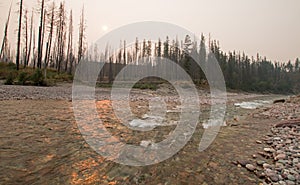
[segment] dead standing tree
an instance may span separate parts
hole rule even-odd
[[[85,37],[84,35],[85,31],[85,27],[84,12],[84,8],[83,6],[80,20],[79,30],[79,34],[78,49],[77,63],[79,63],[82,58],[83,58],[85,51],[84,41]]]
[[[30,36],[28,49],[27,58],[26,57],[25,62],[26,66],[24,67],[28,66],[30,58],[31,52],[32,39],[33,31],[33,10],[32,12],[31,20],[30,27]]]
[[[21,28],[22,22],[22,12],[23,4],[23,0],[20,0],[19,16],[18,34],[17,46],[16,61],[16,66],[17,70],[19,70],[20,54],[21,37],[21,32],[22,26]]]
[[[43,35],[44,19],[45,21],[44,14],[44,6],[45,0],[42,0],[41,4],[40,15],[40,21],[38,37],[38,54],[37,63],[37,67],[41,69],[42,65],[42,56],[43,44],[42,39],[43,41]]]
[[[57,34],[57,49],[56,64],[56,68],[59,73],[61,72],[62,63],[64,62],[65,56],[65,51],[66,33],[66,20],[65,5],[62,3],[60,3],[59,11],[58,14],[57,31],[56,36]]]
[[[33,34],[33,56],[32,57],[33,67],[35,70],[37,56],[36,55],[36,29],[34,29]]]
[[[23,62],[24,68],[28,65],[26,63],[28,51],[28,11],[29,10],[25,9],[24,16],[23,30],[24,30],[23,36],[24,42],[23,54],[23,58],[22,60],[24,63]]]
[[[69,71],[68,70],[68,64],[70,65],[69,68],[70,68],[69,73],[71,73],[73,64],[72,55],[73,55],[72,51],[73,43],[73,23],[72,10],[70,11],[69,24],[68,41],[67,55],[67,59],[65,63],[65,72]]]
[[[53,2],[50,8],[49,20],[49,32],[48,39],[46,45],[46,52],[44,62],[44,71],[45,79],[47,76],[47,70],[46,70],[49,64],[51,52],[53,38],[55,15],[55,2]]]
[[[4,35],[1,48],[0,55],[0,59],[3,59],[3,57],[6,61],[7,60],[11,57],[8,56],[10,55],[8,51],[9,50],[8,41],[8,28],[10,19],[11,11],[12,4],[11,3],[9,10],[9,12],[8,17],[6,22],[4,31]]]

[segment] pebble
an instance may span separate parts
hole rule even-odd
[[[239,160],[238,163],[242,166],[244,167],[251,162],[248,161],[246,160]]]
[[[289,174],[287,177],[289,179],[287,180],[294,181],[296,180],[294,176]]]
[[[267,169],[272,167],[270,166],[272,165],[267,164],[269,163],[264,163],[263,166],[263,168]]]
[[[288,162],[289,161],[285,160],[280,159],[279,161],[278,159],[278,162],[283,164],[287,164]]]
[[[285,168],[283,167],[285,166],[281,163],[276,162],[275,167],[279,169]]]
[[[275,150],[271,148],[264,148],[264,151],[267,152],[271,153],[275,152]]]
[[[289,139],[284,142],[287,144],[291,144],[293,142],[291,141],[293,140]]]
[[[256,140],[257,145],[258,144],[262,144],[262,141],[258,140]]]
[[[275,160],[282,160],[286,158],[286,154],[282,154],[284,153],[277,155],[275,158]]]
[[[292,181],[288,180],[286,180],[286,184],[289,185],[295,185],[296,183]]]
[[[281,185],[286,185],[286,182],[282,181],[279,181],[278,184]]]
[[[293,161],[293,163],[299,163],[299,159],[298,158],[294,158]]]
[[[247,164],[245,167],[250,171],[253,171],[257,168],[255,166],[251,164]]]
[[[218,164],[214,162],[211,162],[207,165],[210,166],[212,168],[217,169],[218,168]]]
[[[257,165],[262,166],[265,162],[266,161],[259,160],[255,163],[257,163]]]
[[[254,172],[257,177],[261,179],[265,178],[266,174],[264,172],[258,171],[256,171]]]
[[[279,137],[275,137],[272,139],[276,141],[277,139],[277,141],[282,139]]]
[[[271,173],[268,177],[272,180],[270,181],[277,182],[279,181],[279,176],[275,173],[272,174]]]

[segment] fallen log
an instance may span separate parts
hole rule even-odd
[[[293,120],[288,120],[282,121],[276,124],[275,123],[275,127],[281,127],[288,126],[286,127],[295,126],[300,126],[300,119],[297,119]]]

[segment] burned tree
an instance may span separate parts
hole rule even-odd
[[[85,50],[84,41],[85,37],[84,32],[85,34],[85,27],[84,12],[84,8],[83,6],[80,20],[79,30],[79,34],[78,47],[78,54],[77,59],[78,61],[77,60],[78,64],[83,57]]]
[[[22,21],[22,14],[23,4],[23,0],[20,0],[19,16],[18,34],[17,46],[16,61],[16,66],[17,70],[19,70],[20,54],[21,37]]]
[[[71,70],[69,71],[72,71],[72,64],[73,66],[72,58],[73,52],[72,54],[73,40],[73,23],[72,10],[70,11],[69,24],[68,40],[67,57],[65,64],[65,71],[66,73],[68,69],[68,65],[70,65]]]
[[[45,79],[47,75],[46,74],[47,70],[46,70],[48,66],[50,58],[52,45],[53,35],[55,16],[55,3],[53,2],[50,8],[49,20],[50,20],[49,23],[49,32],[48,39],[46,45],[46,52],[44,61],[44,65],[45,77]]]
[[[10,7],[8,16],[5,26],[3,39],[0,53],[0,59],[4,59],[7,60],[11,57],[8,55],[10,55],[8,51],[9,50],[8,41],[8,28],[10,19],[11,11],[11,4]]]
[[[44,35],[43,35],[44,19],[45,21],[44,12],[44,6],[45,0],[42,0],[41,4],[40,15],[40,21],[38,37],[38,54],[37,63],[37,67],[40,68],[42,67],[42,56],[43,46],[43,42],[42,42]]]

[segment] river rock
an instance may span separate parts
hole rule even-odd
[[[277,161],[280,163],[285,164],[286,164],[290,161],[286,160],[283,160],[281,159]]]
[[[263,168],[268,169],[269,167],[269,170],[272,166],[267,163],[264,163],[263,166]]]
[[[294,165],[296,163],[299,163],[299,159],[298,158],[294,158],[293,161]]]
[[[286,180],[286,184],[289,185],[296,185],[296,183],[292,181],[288,180]]]
[[[264,148],[264,151],[267,152],[271,153],[275,152],[275,150],[271,148]]]
[[[275,160],[282,160],[286,159],[286,154],[282,153],[283,154],[278,154],[275,158]]]
[[[257,165],[262,166],[265,162],[266,161],[259,160],[255,163],[257,163]]]
[[[286,185],[286,183],[285,182],[281,180],[281,181],[278,182],[279,185]]]
[[[258,144],[262,144],[262,141],[258,140],[256,140],[257,145]]]
[[[293,181],[295,181],[296,180],[294,176],[290,174],[287,176],[288,180]]]
[[[287,144],[291,144],[293,142],[291,141],[293,140],[289,139],[284,142]]]
[[[238,163],[242,166],[244,167],[251,162],[248,161],[246,160],[238,160]]]
[[[271,181],[276,182],[277,182],[281,179],[279,179],[279,174],[278,176],[275,172],[274,174],[271,174],[267,176],[269,177]]]
[[[249,171],[253,171],[257,168],[253,165],[251,164],[246,164],[245,168],[246,167]]]
[[[282,139],[279,137],[274,137],[273,140],[276,141],[280,141]]]

